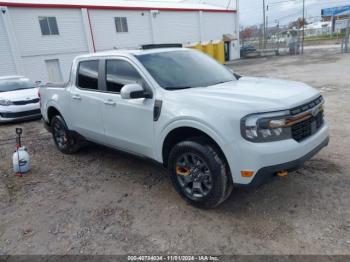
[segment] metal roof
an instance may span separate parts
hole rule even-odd
[[[106,0],[108,1],[100,0],[10,0],[2,1],[0,0],[0,6],[24,7],[41,8],[78,8],[101,9],[130,10],[151,10],[155,9],[159,10],[180,11],[201,11],[224,12],[236,12],[236,10],[230,9],[226,9],[222,7],[212,5],[195,3],[188,3],[180,0],[170,1],[163,0],[161,1],[151,1],[129,0]]]

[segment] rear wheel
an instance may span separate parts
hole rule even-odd
[[[171,179],[176,189],[183,198],[191,204],[200,208],[212,208],[217,206],[227,199],[232,190],[232,183],[230,178],[230,174],[226,166],[224,159],[220,155],[219,151],[214,146],[199,140],[200,141],[187,141],[181,142],[174,146],[169,155],[168,164]]]
[[[69,131],[64,120],[60,115],[57,115],[52,118],[51,122],[51,126],[53,138],[56,145],[59,150],[63,153],[68,154],[72,154],[76,152],[80,149],[80,145],[77,140]]]

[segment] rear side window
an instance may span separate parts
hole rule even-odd
[[[106,85],[107,91],[118,93],[120,93],[121,88],[126,84],[137,83],[141,85],[143,83],[141,75],[138,72],[131,64],[126,61],[122,60],[107,60],[106,63]]]
[[[93,60],[91,61],[84,61],[79,63],[77,82],[78,87],[85,89],[94,90],[98,90],[98,73],[99,61],[97,60]]]

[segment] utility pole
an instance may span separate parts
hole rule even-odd
[[[303,55],[304,51],[304,41],[305,31],[304,33],[305,27],[305,0],[303,0],[303,17],[302,24],[303,22],[302,31],[302,48],[301,52]]]
[[[266,23],[265,8],[265,0],[263,0],[263,49],[267,48],[266,47]]]

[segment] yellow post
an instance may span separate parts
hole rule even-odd
[[[202,46],[204,52],[208,55],[212,57],[214,57],[214,50],[213,43],[211,42],[205,42],[207,43],[203,43]]]
[[[200,51],[203,51],[201,43],[197,43],[194,45],[194,49],[196,49]]]
[[[219,63],[223,64],[225,63],[225,59],[224,42],[220,40],[219,41],[215,41],[213,45],[214,47],[214,57]]]

